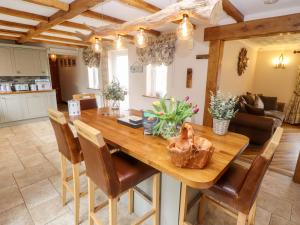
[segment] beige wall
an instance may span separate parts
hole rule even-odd
[[[236,95],[240,95],[248,91],[252,91],[254,77],[256,61],[257,54],[257,50],[254,48],[241,41],[226,41],[224,46],[224,50],[219,83],[219,89],[226,93],[230,93]],[[237,66],[239,53],[242,48],[246,48],[248,51],[248,56],[249,60],[248,62],[248,66],[243,74],[240,77],[237,72]]]
[[[300,65],[300,54],[293,54],[293,50],[289,50],[283,51],[284,55],[289,58],[289,62],[286,69],[275,69],[272,63],[274,57],[278,57],[283,52],[278,50],[274,51],[264,50],[266,51],[259,51],[258,54],[253,88],[253,92],[261,94],[268,96],[277,96],[279,101],[287,103],[289,102],[295,86],[298,65]]]

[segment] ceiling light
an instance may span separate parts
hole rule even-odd
[[[57,55],[56,54],[52,54],[51,53],[50,58],[54,63],[56,61],[57,57]]]
[[[179,25],[177,29],[177,36],[179,40],[188,40],[192,38],[194,30],[194,28],[189,19],[189,17],[186,13],[185,15],[184,13],[183,18]]]
[[[118,35],[116,40],[115,41],[115,48],[118,50],[125,48],[124,47],[123,37],[120,35]]]
[[[100,53],[102,51],[102,47],[101,42],[99,38],[95,37],[94,42],[92,46],[94,52],[96,53]]]
[[[135,44],[137,48],[143,48],[147,46],[148,41],[147,34],[146,36],[145,32],[143,28],[140,28],[136,36],[135,37]]]
[[[274,65],[276,69],[285,69],[287,64],[288,64],[288,58],[286,57],[284,57],[283,52],[279,57],[274,59],[273,62]]]
[[[273,4],[278,2],[280,0],[264,0],[264,4]]]

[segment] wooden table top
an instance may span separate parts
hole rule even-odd
[[[82,110],[80,116],[70,117],[66,114],[71,122],[78,119],[101,131],[105,141],[117,145],[121,150],[135,158],[180,181],[187,185],[195,188],[204,189],[211,187],[220,177],[226,170],[230,164],[247,146],[249,142],[248,138],[242,135],[230,132],[224,136],[215,135],[210,127],[201,126],[193,124],[193,126],[195,133],[211,141],[215,149],[214,153],[210,162],[204,169],[189,169],[176,167],[171,163],[170,156],[166,147],[168,142],[160,137],[144,135],[143,128],[134,129],[118,123],[116,118],[128,115],[138,115],[140,112],[131,110],[129,111],[110,111],[106,109],[91,109],[87,110]]]

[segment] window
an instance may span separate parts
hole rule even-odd
[[[89,88],[94,89],[98,89],[100,88],[99,81],[98,68],[94,67],[88,67],[88,74]]]
[[[149,96],[162,97],[166,95],[167,93],[167,73],[168,67],[164,65],[151,65],[151,64],[147,66],[146,77],[146,95]]]

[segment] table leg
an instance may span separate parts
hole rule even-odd
[[[293,181],[296,183],[300,183],[300,151],[299,153],[296,167],[294,174]]]
[[[187,185],[183,183],[181,185],[180,205],[180,210],[179,221],[179,225],[183,225],[188,224],[184,221],[186,220],[187,206],[188,199],[187,192]]]

